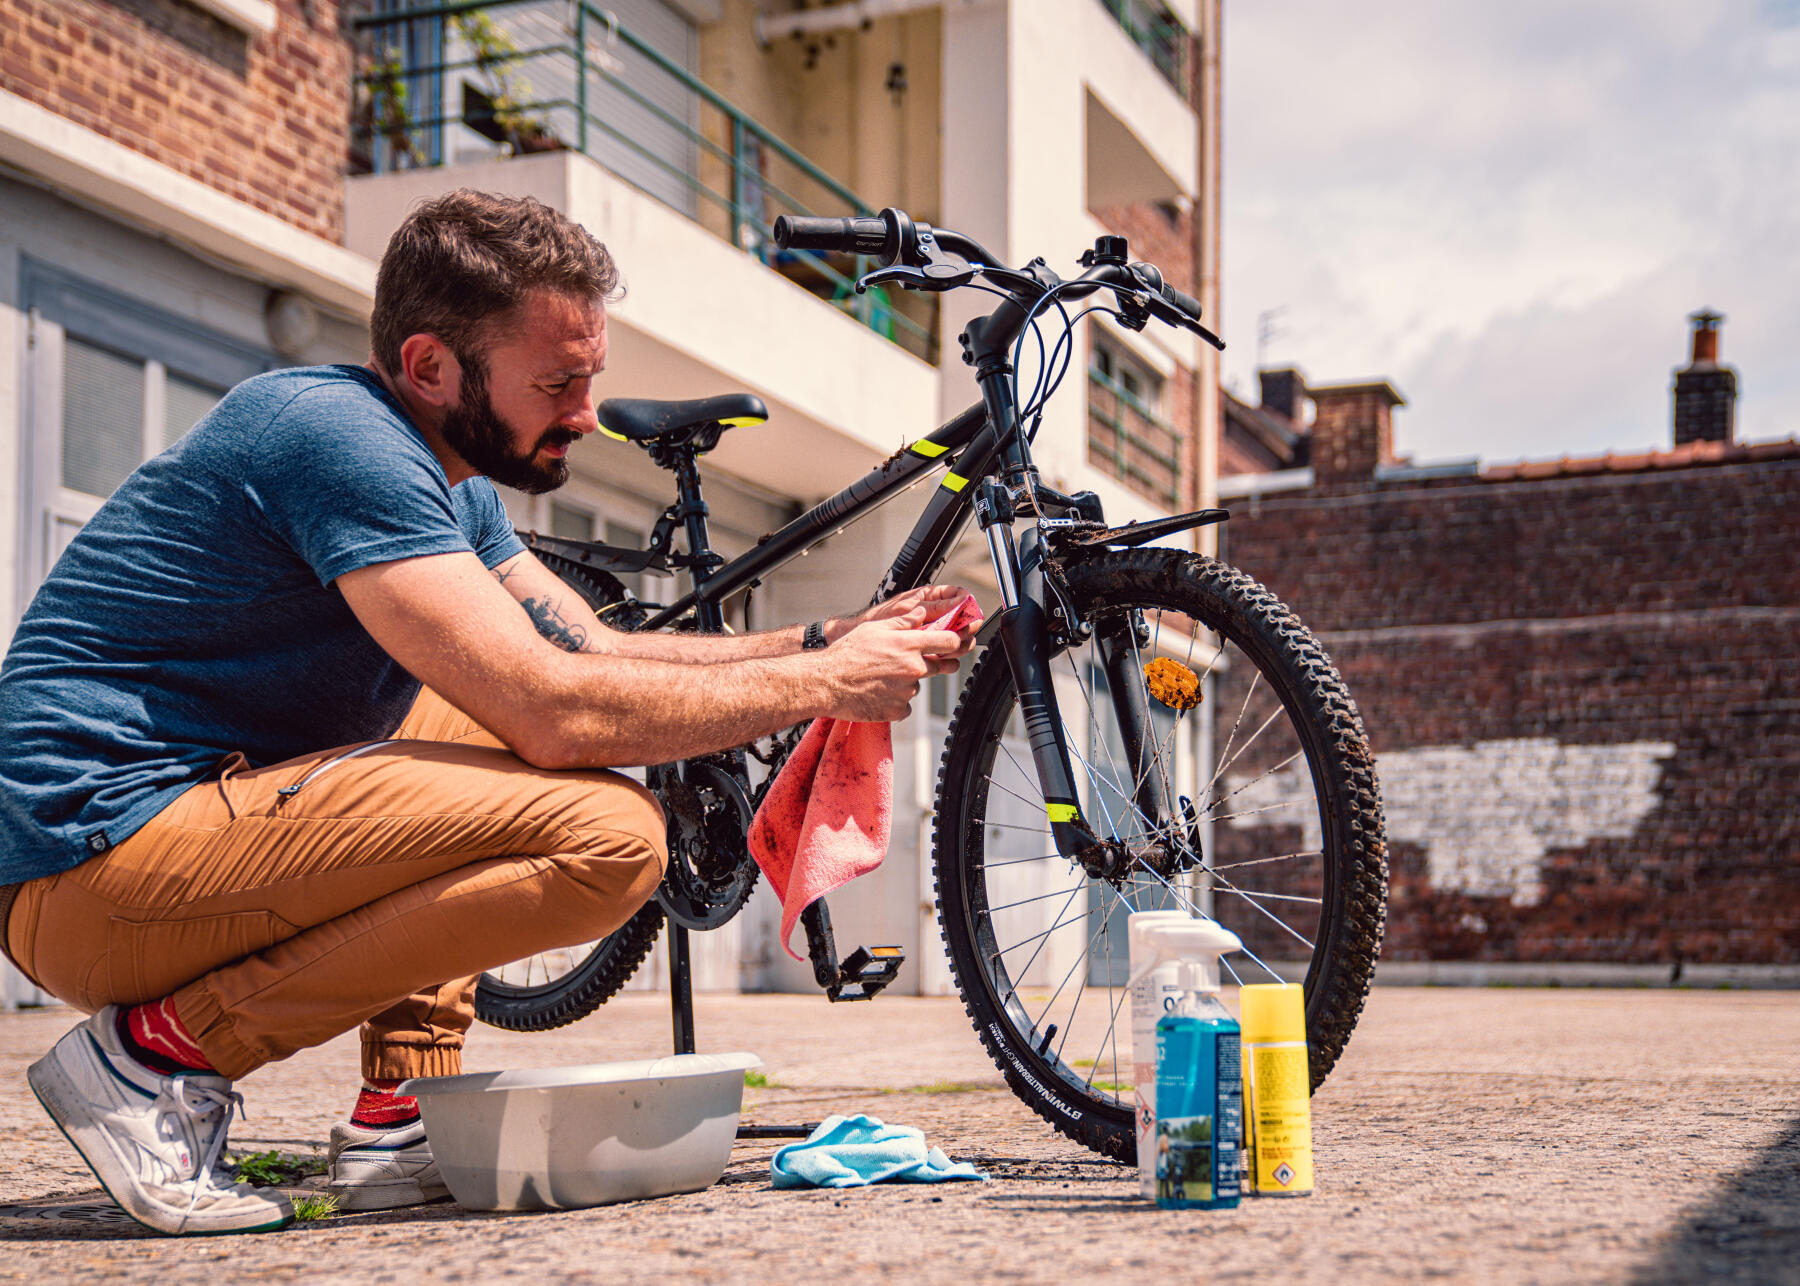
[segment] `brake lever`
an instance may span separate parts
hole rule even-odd
[[[969,284],[973,281],[979,269],[965,265],[961,267],[945,262],[933,262],[922,268],[905,265],[897,265],[874,270],[858,279],[854,287],[857,293],[864,293],[871,287],[892,282],[901,285],[904,289],[934,292],[942,292]]]

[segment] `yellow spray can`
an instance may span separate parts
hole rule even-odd
[[[1247,984],[1240,989],[1243,1071],[1245,1148],[1248,1170],[1245,1192],[1259,1196],[1310,1196],[1314,1183],[1310,1119],[1310,1083],[1301,988],[1300,984]]]

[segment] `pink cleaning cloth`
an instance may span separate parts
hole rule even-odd
[[[753,821],[749,837],[750,851],[783,904],[781,941],[791,957],[802,959],[788,943],[794,926],[806,906],[881,864],[889,846],[892,806],[892,725],[824,718],[814,719],[767,793]],[[945,614],[920,628],[953,631],[984,617],[973,595],[967,595]]]

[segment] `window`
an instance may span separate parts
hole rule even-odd
[[[268,352],[25,256],[22,261],[23,297],[29,316],[29,359],[26,384],[26,465],[21,482],[21,502],[28,516],[21,584],[21,608],[65,546],[136,467],[178,440],[236,383],[277,363]]]

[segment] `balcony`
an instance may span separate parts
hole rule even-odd
[[[1170,8],[1159,0],[1099,0],[1102,5],[1128,37],[1150,60],[1158,72],[1185,102],[1194,107],[1196,89],[1192,66],[1194,55],[1193,41],[1188,28]]]
[[[1173,512],[1181,507],[1181,437],[1175,428],[1144,403],[1122,377],[1123,372],[1109,371],[1098,364],[1090,368],[1088,451],[1089,463],[1123,482],[1129,489]]]
[[[381,174],[557,151],[583,153],[608,171],[917,358],[937,361],[935,297],[854,291],[854,280],[872,265],[866,258],[778,250],[771,242],[771,225],[780,214],[841,216],[869,214],[870,206],[680,65],[666,37],[658,47],[588,0],[467,0],[382,12],[354,19],[362,66],[352,130],[352,171]]]

